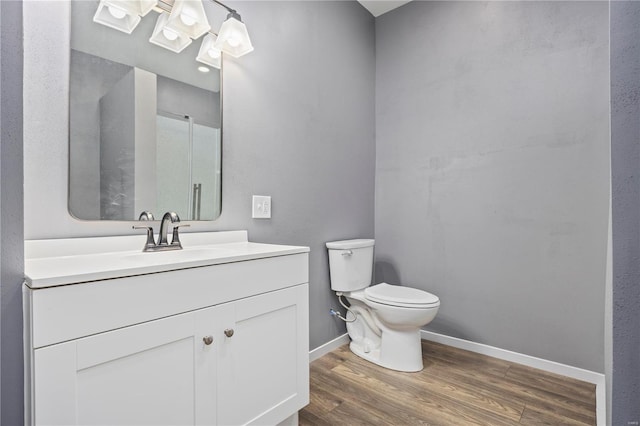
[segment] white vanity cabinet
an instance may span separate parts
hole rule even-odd
[[[198,370],[209,364],[213,366],[209,380],[215,380],[215,360],[209,361],[211,348],[202,348],[194,327],[195,314],[189,313],[121,329],[34,350],[34,423],[46,425],[135,424],[195,424],[196,417],[195,394],[203,391],[199,387]],[[215,421],[215,395],[211,404]]]
[[[308,404],[308,310],[299,308],[308,304],[308,289],[305,285],[253,297],[221,306],[221,323],[224,330],[233,330],[233,336],[227,337],[223,331],[217,350],[217,423],[223,425],[245,424],[259,417],[261,424],[274,424]]]
[[[85,425],[98,424],[121,425],[199,425],[276,424],[292,416],[308,403],[308,253],[304,252],[198,267],[52,287],[25,286],[26,332],[29,379],[27,383],[29,406],[27,412],[29,423],[39,425]]]

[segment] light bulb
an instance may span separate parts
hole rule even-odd
[[[205,73],[207,73],[211,70],[207,67],[203,66],[200,66],[196,69],[198,69],[198,71]]]
[[[109,12],[113,17],[117,19],[121,19],[125,17],[127,14],[124,10],[118,8],[110,5],[107,6]]]
[[[165,27],[162,31],[164,37],[169,40],[172,41],[176,40],[178,38],[178,34],[177,33],[166,28]]]
[[[221,52],[217,49],[211,48],[207,52],[210,57],[215,59],[220,57],[221,56]]]
[[[187,26],[191,26],[195,24],[196,23],[196,19],[184,13],[180,14],[180,16],[181,21]]]
[[[240,43],[240,42],[237,38],[233,37],[232,37],[228,39],[227,38],[227,43],[232,47],[237,47]]]

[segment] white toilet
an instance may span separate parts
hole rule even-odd
[[[329,253],[331,285],[342,303],[342,296],[346,297],[350,304],[346,318],[347,330],[351,339],[350,348],[355,354],[371,362],[390,369],[407,372],[415,372],[423,369],[420,328],[433,320],[440,306],[439,297],[418,289],[384,283],[370,286],[372,278],[374,239],[356,239],[326,243]]]

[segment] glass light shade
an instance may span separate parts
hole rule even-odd
[[[92,21],[126,33],[130,35],[142,19],[137,13],[131,13],[126,7],[122,7],[128,2],[110,1],[101,0]]]
[[[166,27],[166,25],[169,15],[165,13],[161,13],[157,21],[151,37],[149,40],[152,43],[174,52],[179,53],[193,41],[186,35],[175,31]]]
[[[203,5],[201,0],[175,0],[167,22],[167,28],[186,35],[194,39],[196,39],[208,32],[211,28],[208,22]]]
[[[106,5],[111,6],[124,11],[130,15],[138,15],[143,17],[150,12],[157,3],[157,0],[102,0],[101,3],[105,3]]]
[[[140,0],[136,2],[139,3],[140,12],[138,14],[143,17],[147,15],[157,4],[157,0]]]
[[[221,51],[215,48],[214,44],[216,40],[216,36],[213,34],[208,34],[204,38],[197,56],[196,61],[209,65],[220,70],[221,66]]]
[[[225,53],[237,58],[254,50],[250,40],[248,32],[244,23],[240,20],[240,16],[236,13],[230,13],[220,29],[217,39],[215,43],[215,47]]]
[[[151,11],[153,7],[157,4],[157,0],[107,0],[106,3],[112,4],[126,10],[130,14],[135,14],[139,15],[143,17]]]
[[[117,19],[120,19],[124,18],[127,14],[127,12],[121,9],[111,6],[107,5],[108,10],[111,14],[111,15]]]

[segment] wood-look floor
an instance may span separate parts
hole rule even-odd
[[[299,425],[462,425],[470,424],[493,425],[586,425],[596,425],[595,385],[494,358],[423,340],[424,370],[417,373],[404,373],[385,369],[364,360],[351,353],[347,344],[311,363],[311,383],[310,404],[299,412]]]

